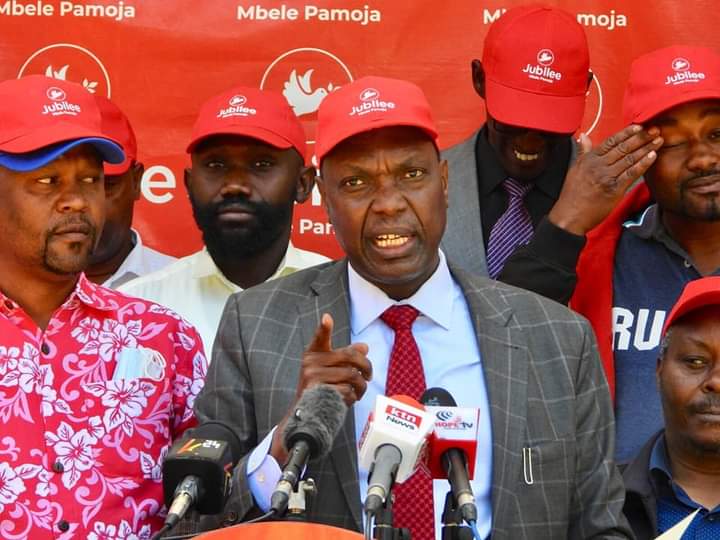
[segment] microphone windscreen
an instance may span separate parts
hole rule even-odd
[[[430,406],[451,407],[456,407],[457,403],[449,392],[443,388],[435,387],[426,390],[421,397],[420,401],[424,405]]]
[[[310,458],[315,459],[323,457],[329,453],[334,440],[344,421],[347,412],[347,408],[341,395],[336,389],[329,385],[319,385],[304,391],[295,407],[295,412],[289,420],[283,433],[283,438],[286,448],[290,449],[299,440],[303,439],[307,441],[310,447]]]

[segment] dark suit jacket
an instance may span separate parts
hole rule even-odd
[[[465,293],[477,334],[491,409],[493,441],[493,484],[492,489],[493,539],[594,538],[626,538],[631,535],[621,512],[624,496],[621,479],[612,461],[614,426],[611,403],[592,333],[586,321],[560,305],[533,294],[483,278],[475,277],[450,265],[451,272]],[[346,260],[318,266],[257,286],[232,296],[225,308],[205,386],[195,404],[198,420],[217,419],[232,424],[248,454],[284,416],[294,399],[303,350],[311,340],[324,311],[334,317],[333,347],[341,347],[350,344],[349,301]],[[357,454],[353,414],[350,410],[328,458],[310,464],[306,473],[317,481],[319,493],[308,515],[311,520],[356,530],[361,528],[361,505],[357,474]],[[247,454],[235,469],[234,490],[221,520],[231,524],[246,515],[254,506],[246,478]]]
[[[469,138],[449,148],[442,153],[442,157],[448,161],[449,177],[449,197],[446,228],[442,240],[441,248],[448,258],[460,267],[477,275],[488,276],[483,231],[483,216],[481,210],[476,149],[479,130]],[[528,244],[518,247],[507,260],[498,280],[532,291],[565,304],[569,301],[576,283],[575,265],[585,242],[584,238],[565,231],[552,224],[544,217],[536,226],[535,233]],[[571,148],[570,163],[576,159],[577,147],[573,144]],[[562,176],[568,171],[565,167]]]
[[[657,497],[650,478],[649,465],[653,447],[663,431],[663,429],[650,438],[633,461],[622,467],[622,475],[626,490],[626,499],[623,511],[629,522],[638,540],[650,540],[657,537]]]

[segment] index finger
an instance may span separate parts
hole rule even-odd
[[[637,124],[633,124],[628,126],[622,130],[606,138],[597,149],[596,152],[598,155],[603,156],[612,151],[618,149],[623,153],[623,144],[635,135],[643,131],[643,127]],[[629,153],[630,150],[625,149],[624,153]]]
[[[307,352],[329,352],[332,350],[331,341],[332,332],[334,323],[332,317],[327,313],[323,313],[320,323],[311,342],[307,348]]]

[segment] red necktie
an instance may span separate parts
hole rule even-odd
[[[426,388],[424,372],[417,344],[413,336],[411,328],[419,313],[414,307],[407,305],[393,305],[381,315],[381,319],[396,333],[389,363],[386,385],[386,395],[391,397],[398,394],[405,394],[419,401]],[[394,500],[393,508],[394,526],[410,528],[413,540],[433,540],[435,536],[434,520],[433,487],[432,479],[425,467],[419,467],[411,477],[402,484],[398,484],[393,488]]]

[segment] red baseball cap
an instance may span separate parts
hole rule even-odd
[[[488,114],[500,122],[521,127],[557,133],[573,133],[579,129],[584,112],[589,72],[589,52],[585,31],[572,15],[558,8],[539,6],[521,6],[509,10],[492,24],[485,39],[482,61],[485,73],[485,100]]]
[[[39,75],[33,75],[17,79],[7,80],[0,83],[0,165],[15,171],[27,171],[39,168],[54,160],[71,148],[83,144],[92,144],[105,161],[118,164],[124,160],[123,150],[118,141],[104,134],[101,128],[100,114],[94,96],[80,85]]]
[[[668,328],[680,318],[695,310],[709,306],[717,305],[720,308],[720,276],[710,276],[691,281],[687,284],[665,321],[663,329],[663,335],[667,332]]]
[[[123,162],[118,164],[111,164],[105,163],[104,168],[105,175],[119,175],[124,174],[137,159],[137,144],[135,134],[128,119],[118,106],[107,98],[99,95],[95,97],[101,114],[101,124],[103,132],[109,137],[120,142],[124,150],[125,158]]]
[[[305,160],[306,142],[304,130],[299,120],[282,95],[275,92],[248,87],[237,86],[211,98],[203,104],[193,127],[191,139],[186,151],[191,154],[201,140],[214,135],[237,135],[251,137],[278,148],[295,148]]]
[[[438,136],[436,127],[433,121],[430,106],[422,90],[414,84],[407,81],[373,76],[368,76],[356,80],[329,94],[322,102],[318,111],[318,119],[315,148],[318,164],[339,143],[359,133],[390,126],[408,126],[420,128],[435,142]]]
[[[623,116],[626,124],[643,123],[664,111],[681,104],[702,99],[720,99],[720,55],[708,48],[702,47],[676,45],[653,51],[638,58],[632,63],[629,80],[625,92],[623,106]]]

